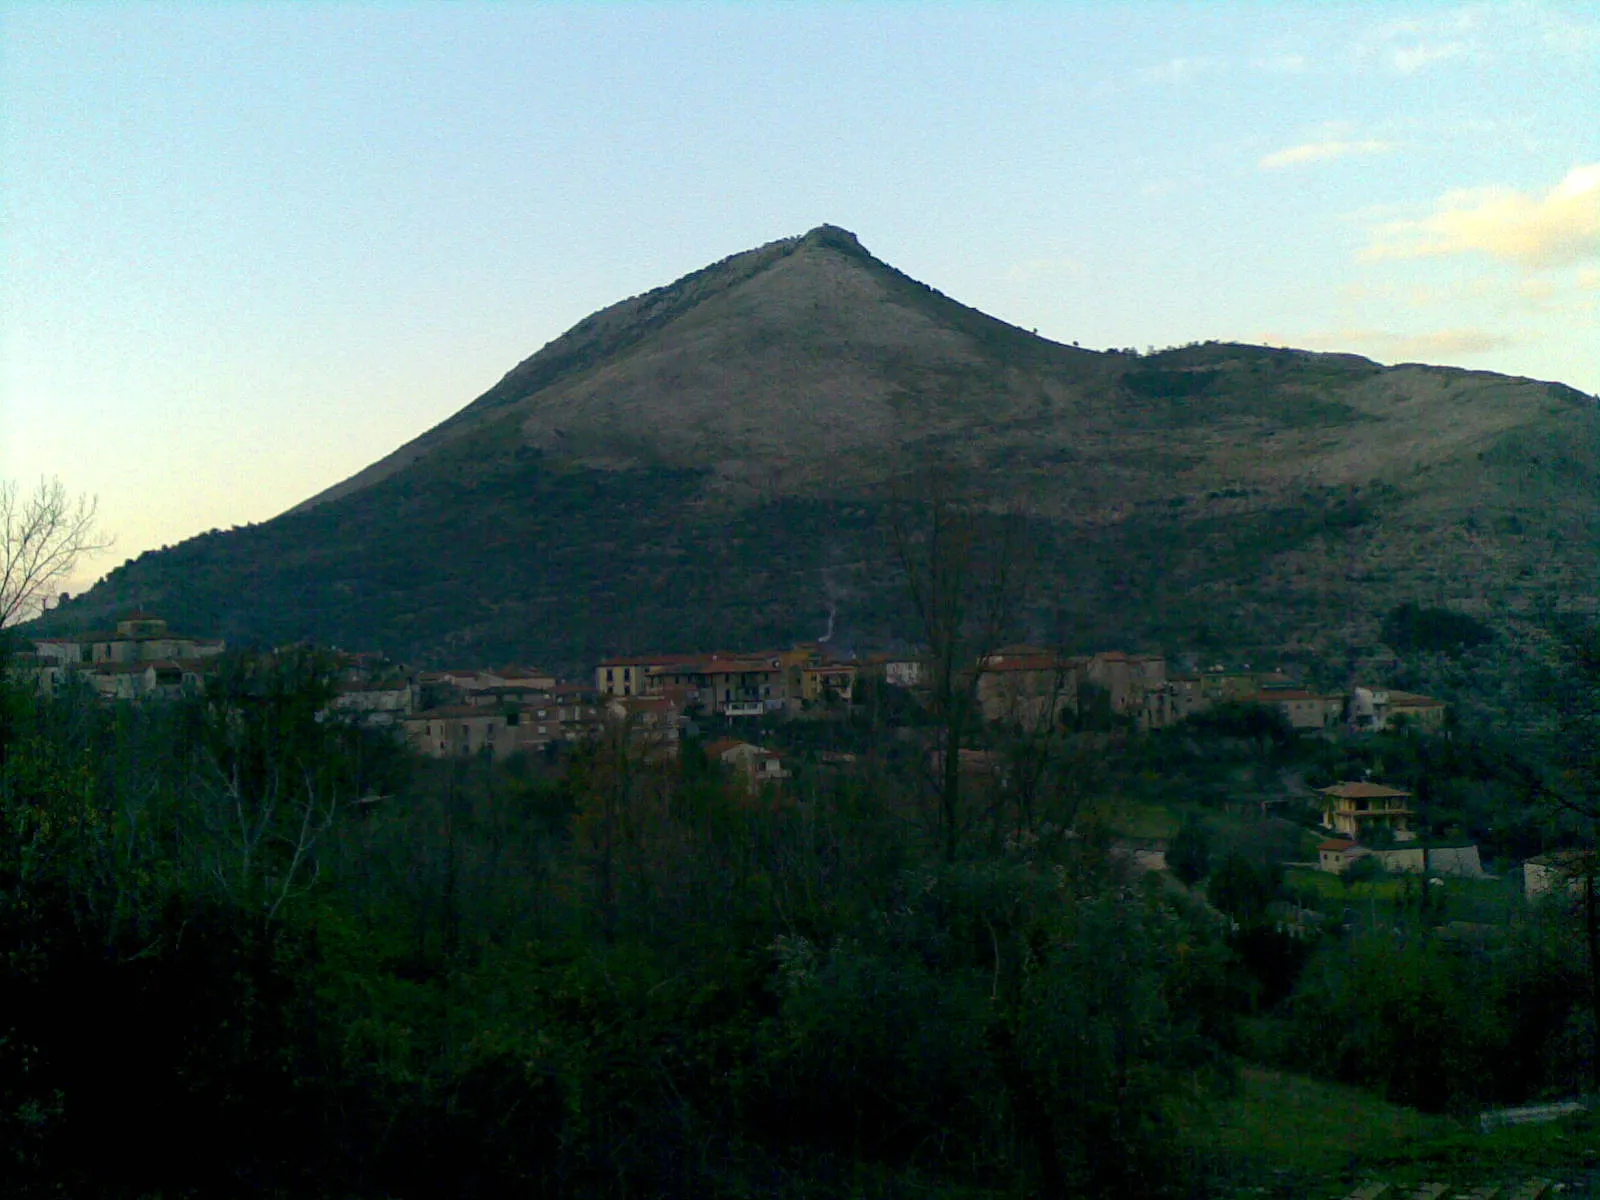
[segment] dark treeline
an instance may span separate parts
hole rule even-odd
[[[1278,771],[1294,754],[1280,730],[1247,724],[1140,739],[1101,729],[1052,730],[1047,739],[987,734],[987,752],[1010,763],[1006,787],[974,777],[960,809],[927,781],[922,742],[848,719],[832,733],[860,750],[843,768],[806,758],[792,786],[753,794],[688,743],[670,759],[621,728],[560,760],[418,762],[384,736],[321,718],[333,677],[315,653],[232,660],[201,699],[133,707],[7,690],[0,727],[0,1178],[9,1194],[275,1194],[317,1196],[1198,1196],[1231,1169],[1207,1153],[1195,1114],[1227,1099],[1241,1055],[1372,1087],[1396,1100],[1442,1111],[1565,1089],[1594,1054],[1577,926],[1561,918],[1526,920],[1494,951],[1464,953],[1429,935],[1438,901],[1424,886],[1386,901],[1385,921],[1294,936],[1280,929],[1286,891],[1276,848],[1208,833],[1204,796],[1174,850],[1195,890],[1131,871],[1109,845],[1103,800],[1189,769]]]

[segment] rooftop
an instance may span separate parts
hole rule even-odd
[[[1360,781],[1356,782],[1341,782],[1318,790],[1322,795],[1344,799],[1408,798],[1411,793],[1384,785]]]

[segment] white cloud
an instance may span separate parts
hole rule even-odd
[[[1433,65],[1466,55],[1469,48],[1465,42],[1431,43],[1418,42],[1410,45],[1389,47],[1385,53],[1386,60],[1393,70],[1404,75],[1414,74]]]
[[[1482,63],[1511,53],[1584,60],[1600,49],[1600,18],[1536,0],[1515,0],[1511,3],[1471,4],[1453,9],[1439,9],[1422,16],[1376,24],[1357,39],[1353,50],[1358,61],[1372,62],[1395,74],[1410,76],[1459,59]]]
[[[1363,257],[1370,260],[1423,258],[1477,253],[1532,269],[1569,266],[1600,256],[1600,162],[1574,168],[1561,182],[1542,195],[1506,188],[1487,188],[1452,192],[1439,199],[1432,214],[1419,220],[1392,222],[1379,227]]]
[[[1545,48],[1563,56],[1586,56],[1600,49],[1600,20],[1575,16],[1535,4],[1517,4],[1513,10],[1518,16],[1530,18],[1532,25],[1540,31],[1542,42]]]
[[[1390,361],[1424,360],[1443,356],[1468,356],[1492,352],[1515,344],[1515,339],[1507,335],[1476,328],[1455,328],[1416,334],[1404,334],[1365,328],[1350,328],[1323,332],[1313,332],[1291,337],[1272,336],[1262,339],[1270,343],[1316,350],[1359,352]]]
[[[1388,153],[1395,148],[1394,143],[1375,139],[1354,140],[1328,139],[1297,144],[1266,155],[1260,159],[1258,165],[1263,169],[1278,169],[1296,165],[1345,157]]]
[[[1004,277],[1008,282],[1026,283],[1042,280],[1082,277],[1087,273],[1088,268],[1081,260],[1065,255],[1039,257],[1011,264],[1004,270]]]
[[[1484,353],[1514,345],[1515,339],[1507,335],[1479,329],[1468,328],[1437,331],[1416,335],[1394,337],[1390,342],[1392,354],[1403,357],[1425,357],[1439,355],[1471,355]]]
[[[1201,75],[1209,73],[1219,65],[1215,59],[1201,57],[1175,57],[1155,66],[1143,70],[1138,74],[1141,80],[1148,83],[1171,84],[1180,84],[1188,82]]]
[[[1421,18],[1387,22],[1373,28],[1356,45],[1357,58],[1376,61],[1396,74],[1412,75],[1457,58],[1482,56],[1483,11],[1476,8],[1465,8]]]
[[[1279,53],[1259,57],[1253,60],[1252,65],[1259,70],[1275,74],[1303,74],[1310,65],[1308,57],[1299,53]]]

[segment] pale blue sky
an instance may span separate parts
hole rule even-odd
[[[1533,375],[1600,393],[1600,11],[1592,4],[1157,4],[67,5],[0,2],[0,478],[57,474],[73,489],[97,493],[118,546],[89,572],[206,529],[265,519],[360,468],[469,402],[519,361],[592,310],[754,245],[829,221],[854,230],[873,253],[958,299],[1062,341],[1144,348],[1214,338],[1273,342]]]

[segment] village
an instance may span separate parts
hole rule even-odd
[[[767,651],[625,655],[600,660],[590,680],[572,681],[532,666],[413,671],[376,653],[333,652],[339,676],[329,713],[399,736],[418,754],[438,760],[554,753],[616,729],[650,755],[673,758],[685,736],[698,738],[709,758],[738,773],[752,790],[781,784],[792,776],[781,731],[786,722],[838,719],[871,688],[898,690],[913,698],[929,683],[927,663],[915,655],[841,655],[824,642]],[[1125,730],[1165,729],[1224,704],[1261,706],[1298,733],[1322,737],[1359,737],[1401,727],[1439,731],[1448,707],[1433,698],[1375,685],[1338,692],[1315,691],[1280,671],[1237,669],[1173,670],[1164,655],[1111,651],[1073,657],[1035,646],[1006,646],[968,665],[965,680],[983,723],[1025,731],[1045,730],[1094,704]],[[46,694],[77,684],[105,702],[162,700],[201,692],[227,646],[221,639],[176,633],[159,615],[130,612],[107,631],[35,639],[32,652],[12,656],[11,671],[31,674]],[[1315,868],[1339,876],[1367,857],[1387,872],[1484,877],[1475,845],[1425,845],[1414,830],[1410,793],[1374,781],[1350,780],[1322,789],[1321,840]],[[1553,863],[1535,859],[1524,867],[1530,896],[1548,890],[1558,873]],[[1158,838],[1130,852],[1143,867],[1164,868],[1165,845]],[[985,750],[963,749],[963,771],[988,770]]]

